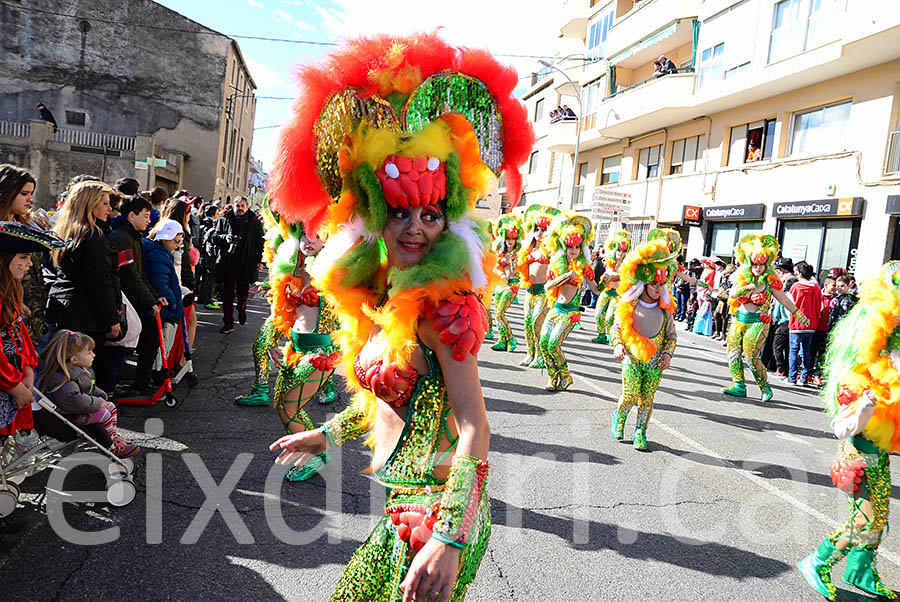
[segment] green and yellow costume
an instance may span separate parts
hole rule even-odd
[[[615,309],[618,296],[618,272],[620,264],[616,257],[616,252],[625,252],[626,254],[632,250],[631,234],[623,230],[611,232],[604,244],[605,250],[605,268],[604,279],[606,283],[597,301],[595,312],[595,319],[598,335],[591,341],[603,344],[609,343],[609,335],[615,316]]]
[[[517,345],[517,340],[513,335],[508,321],[506,317],[506,312],[518,294],[520,279],[516,271],[517,254],[521,247],[520,235],[522,231],[521,224],[518,217],[514,215],[504,215],[497,218],[492,229],[495,237],[493,242],[494,250],[498,259],[498,272],[503,274],[504,282],[494,289],[491,302],[492,317],[497,320],[498,330],[498,341],[491,348],[498,351],[514,351]],[[513,241],[511,249],[506,241]]]
[[[547,302],[545,288],[546,282],[535,282],[531,280],[529,267],[532,263],[549,264],[549,258],[542,247],[537,235],[539,229],[545,236],[552,219],[561,212],[557,209],[541,205],[530,205],[522,216],[526,242],[523,249],[519,251],[517,263],[521,285],[525,288],[527,295],[523,308],[524,320],[524,333],[528,353],[519,365],[539,368],[544,366],[540,344],[540,335],[544,321],[550,308]]]
[[[836,600],[836,588],[831,577],[831,568],[844,557],[847,561],[842,581],[873,595],[892,600],[897,599],[897,594],[881,581],[876,566],[877,551],[888,523],[889,503],[892,491],[889,454],[900,452],[900,311],[900,261],[892,261],[884,266],[881,277],[862,282],[859,303],[838,323],[830,337],[825,370],[826,386],[822,396],[826,412],[833,417],[835,434],[841,439],[838,456],[831,468],[832,481],[847,495],[850,511],[848,520],[824,539],[815,551],[799,562],[797,566],[811,587],[830,600]]]
[[[615,319],[610,332],[612,346],[624,346],[625,355],[622,365],[622,392],[612,422],[612,436],[620,440],[624,437],[624,429],[628,414],[633,406],[638,406],[633,442],[634,449],[647,450],[646,431],[652,414],[654,398],[662,375],[660,364],[664,355],[673,356],[676,345],[676,333],[673,313],[674,303],[670,293],[670,287],[677,265],[665,240],[654,240],[642,244],[627,255],[620,267],[619,299],[615,312]],[[651,337],[643,336],[634,325],[636,321],[658,319],[658,312],[662,312],[662,321],[659,331]],[[640,298],[647,284],[663,284],[662,292],[657,303],[647,303]]]

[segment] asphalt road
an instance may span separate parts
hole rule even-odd
[[[618,367],[608,346],[595,346],[591,311],[585,314],[585,331],[575,331],[564,346],[576,382],[566,393],[545,392],[545,374],[515,365],[524,355],[520,304],[509,311],[521,344],[515,354],[493,352],[486,343],[480,356],[482,384],[492,430],[489,485],[495,526],[489,549],[466,599],[473,602],[603,600],[817,600],[793,566],[847,515],[846,502],[827,476],[837,446],[814,392],[776,383],[773,403],[727,398],[719,392],[729,379],[722,344],[679,330],[680,341],[672,369],[665,373],[648,433],[649,453],[634,452],[630,444],[634,411],[623,444],[610,438],[609,425],[620,388]],[[120,407],[122,430],[143,446],[136,478],[138,497],[128,507],[114,508],[102,503],[66,503],[48,518],[46,499],[66,500],[76,490],[103,490],[104,478],[95,468],[77,468],[67,475],[63,494],[45,494],[49,470],[25,481],[18,514],[31,521],[17,548],[0,556],[0,598],[7,600],[327,600],[348,558],[378,520],[384,493],[363,472],[369,460],[362,444],[348,444],[317,478],[302,484],[283,483],[266,446],[280,434],[280,423],[271,409],[234,407],[232,399],[249,388],[253,373],[249,348],[267,309],[261,300],[252,300],[249,323],[227,336],[219,334],[220,315],[203,310],[194,363],[201,383],[191,391],[180,385],[180,407]],[[900,588],[900,545],[896,534],[887,534],[878,566],[884,582]],[[65,523],[98,542],[104,529],[119,529],[111,543],[81,546],[59,537]],[[841,601],[871,599],[840,582],[841,565],[834,571]],[[347,402],[344,394],[334,407],[310,404],[312,418],[318,423]]]

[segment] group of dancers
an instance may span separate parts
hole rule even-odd
[[[331,601],[462,601],[485,552],[492,529],[487,484],[490,435],[476,358],[485,338],[496,338],[493,350],[513,352],[518,344],[505,313],[523,288],[526,355],[519,365],[547,370],[549,391],[563,391],[573,383],[562,345],[581,320],[578,298],[584,283],[598,296],[596,343],[611,343],[614,357],[622,362],[622,390],[611,424],[611,436],[622,440],[628,413],[637,405],[633,447],[643,450],[660,376],[670,366],[677,342],[671,286],[676,276],[703,285],[677,268],[682,241],[675,230],[654,229],[646,241],[635,245],[627,231],[613,232],[606,241],[605,272],[597,279],[586,257],[594,235],[590,220],[571,212],[534,204],[522,216],[504,215],[490,225],[474,216],[474,207],[502,172],[514,197],[522,184],[518,170],[529,155],[534,138],[526,110],[514,96],[517,74],[484,51],[453,48],[433,34],[407,38],[384,36],[356,40],[298,72],[302,95],[281,138],[279,159],[271,181],[267,259],[270,279],[263,286],[272,309],[252,348],[257,377],[249,393],[236,399],[238,405],[274,405],[286,434],[271,445],[291,482],[311,478],[327,463],[329,449],[365,435],[372,452],[371,473],[388,491],[384,516],[350,560]],[[900,449],[900,263],[887,266],[884,278],[864,285],[861,301],[836,331],[830,350],[826,404],[842,446],[831,476],[851,501],[851,518],[797,566],[812,586],[831,600],[836,596],[829,569],[843,556],[849,561],[843,580],[874,594],[893,597],[877,576],[874,557],[886,522],[891,480],[887,453]],[[747,360],[765,402],[773,397],[758,356],[768,329],[768,308],[775,298],[800,317],[771,271],[779,246],[772,236],[747,235],[739,242],[736,256],[741,265],[730,305],[735,312],[727,347],[733,383],[724,393],[746,396],[742,360]],[[351,395],[348,406],[317,428],[303,408],[313,397],[330,404],[337,397],[331,374],[339,365]],[[280,370],[271,396],[268,383],[272,363]]]

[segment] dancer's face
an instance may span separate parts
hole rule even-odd
[[[505,250],[507,251],[511,251],[515,248],[516,242],[517,239],[513,238],[506,238],[505,241]]]
[[[389,207],[387,223],[383,232],[383,237],[387,250],[389,264],[393,267],[404,268],[418,263],[428,255],[444,229],[446,225],[446,219],[441,209],[437,205],[423,208],[419,207],[406,209]]]
[[[566,246],[566,255],[569,261],[575,260],[579,254],[579,247],[575,246]]]
[[[765,264],[761,264],[753,263],[751,266],[751,271],[752,275],[756,276],[760,276],[765,270]]]
[[[645,301],[654,302],[658,301],[660,297],[662,292],[663,284],[655,283],[656,282],[645,285],[644,294],[647,298]]]
[[[543,238],[546,232],[546,228],[543,228],[539,226],[536,226],[534,232],[534,237],[536,241],[540,242]]]
[[[304,256],[314,256],[320,251],[324,243],[317,233],[310,235],[304,233],[301,237],[301,251]]]
[[[615,254],[616,263],[619,264],[623,261],[627,253],[623,250],[617,250]]]

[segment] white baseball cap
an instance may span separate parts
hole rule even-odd
[[[174,240],[179,234],[183,234],[183,229],[181,224],[174,220],[170,219],[161,219],[154,228],[155,232],[154,240]]]

